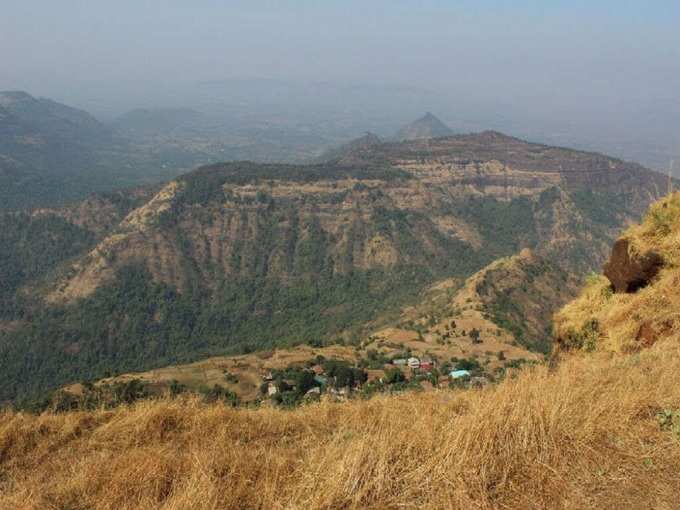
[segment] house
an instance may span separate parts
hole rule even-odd
[[[420,362],[420,369],[423,370],[429,371],[433,369],[434,367],[434,363],[432,360],[428,359],[421,359]]]
[[[278,393],[278,390],[275,384],[270,382],[268,385],[268,387],[267,392],[269,396],[272,396]]]
[[[348,395],[351,393],[351,389],[348,385],[339,389],[333,388],[330,389],[330,393],[337,396],[343,396],[343,397]]]
[[[412,357],[408,359],[408,364],[409,368],[414,369],[416,369],[420,368],[420,361],[419,359],[415,357]]]
[[[309,397],[322,394],[321,393],[321,389],[318,387],[314,387],[312,388],[306,392],[305,397]]]
[[[392,360],[392,364],[396,366],[406,366],[408,362],[408,360],[406,359],[400,358],[398,359],[394,359]]]
[[[470,378],[471,375],[469,371],[465,370],[454,370],[456,371],[451,371],[449,375],[451,379],[455,379],[453,380],[465,378]]]

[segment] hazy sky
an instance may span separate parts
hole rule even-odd
[[[156,91],[194,82],[242,77],[264,77],[290,80],[405,85],[425,88],[453,101],[501,103],[545,117],[605,116],[624,111],[628,117],[640,113],[650,125],[669,111],[680,118],[680,0],[342,0],[259,1],[219,0],[0,0],[0,89],[19,89],[85,106],[116,97],[121,108],[153,97]]]
[[[120,0],[109,2],[90,0],[3,0],[0,10],[0,87],[58,94],[66,87],[99,82],[119,82],[122,88],[170,80],[201,80],[248,76],[305,80],[386,81],[466,90],[469,86],[471,94],[513,94],[546,97],[554,96],[556,84],[567,99],[607,94],[611,101],[629,97],[673,97],[680,84],[680,3],[676,0],[507,0],[432,1],[378,0],[310,1]]]

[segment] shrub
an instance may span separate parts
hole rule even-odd
[[[405,382],[406,378],[402,371],[397,368],[392,369],[388,369],[385,373],[384,382],[389,385]]]

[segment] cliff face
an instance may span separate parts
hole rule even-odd
[[[478,296],[492,322],[506,322],[507,330],[537,348],[551,309],[572,293],[573,286],[554,277],[563,273],[582,274],[600,266],[621,227],[636,220],[665,182],[661,175],[603,156],[529,144],[494,132],[396,144],[351,144],[330,163],[312,166],[231,163],[203,167],[150,193],[147,189],[113,199],[93,199],[68,210],[35,212],[35,217],[55,215],[94,235],[95,247],[86,239],[88,252],[55,257],[54,271],[23,283],[20,293],[31,298],[21,313],[35,326],[0,333],[0,347],[11,362],[4,381],[13,388],[43,387],[75,377],[95,377],[110,369],[137,370],[237,348],[255,349],[273,345],[315,341],[355,340],[366,332],[363,325],[386,312],[415,302],[423,289],[447,278],[465,279],[499,258],[513,256],[527,247],[544,266],[525,259],[508,271],[498,266]],[[33,382],[23,376],[28,366],[39,367]],[[536,266],[547,276],[534,275]],[[30,344],[30,360],[24,355]]]
[[[312,167],[230,164],[204,168],[168,185],[160,194],[125,219],[115,233],[78,265],[72,282],[66,282],[60,294],[66,301],[84,296],[99,285],[97,276],[112,273],[116,267],[134,260],[142,262],[157,279],[182,289],[190,278],[210,282],[218,275],[279,276],[286,278],[323,269],[333,274],[414,264],[433,270],[461,265],[469,270],[527,247],[544,256],[560,255],[555,261],[564,268],[591,269],[600,265],[619,228],[635,220],[658,194],[664,178],[638,166],[598,155],[530,144],[496,133],[487,133],[400,144],[355,144],[335,164]],[[189,263],[195,271],[182,270]],[[464,262],[465,257],[479,262]]]
[[[350,153],[344,154],[347,162],[388,161],[399,166],[409,166],[415,171],[426,172],[433,169],[457,170],[468,177],[467,183],[475,184],[473,177],[483,177],[489,173],[485,163],[496,162],[501,166],[495,166],[496,174],[503,178],[499,180],[505,188],[505,172],[508,172],[508,186],[512,187],[519,183],[532,183],[534,187],[542,187],[558,181],[564,186],[577,188],[585,185],[596,188],[624,185],[627,190],[640,183],[646,187],[653,181],[656,191],[666,192],[667,182],[659,173],[653,175],[639,164],[625,162],[605,155],[531,143],[493,131],[487,131],[476,134],[458,135],[435,139],[414,140],[397,143],[387,143],[366,148],[359,147]]]

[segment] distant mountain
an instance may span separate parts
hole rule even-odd
[[[97,148],[110,142],[111,134],[109,129],[85,112],[47,99],[35,98],[23,91],[0,92],[0,209],[24,207],[60,202],[83,197],[97,187],[97,180],[105,183],[107,176],[94,173],[97,159],[95,155]]]
[[[119,117],[112,123],[112,127],[122,134],[135,137],[140,136],[148,137],[157,136],[187,136],[204,134],[209,128],[212,120],[206,115],[188,108],[157,108],[153,109],[135,109]]]
[[[0,93],[0,107],[16,117],[25,127],[33,130],[46,137],[59,139],[66,142],[72,142],[76,139],[91,141],[107,137],[110,133],[108,128],[85,111],[58,103],[47,98],[36,98],[23,91],[6,91]]]
[[[428,112],[421,118],[401,128],[396,136],[397,140],[403,141],[434,138],[453,135],[453,131],[434,115]]]
[[[320,159],[323,161],[331,161],[343,158],[355,152],[370,148],[379,145],[383,142],[379,136],[371,132],[367,132],[366,134],[336,148],[330,149],[323,154]]]
[[[83,111],[63,105],[47,99],[36,99],[22,91],[0,92],[0,160],[11,161],[25,171],[49,176],[59,173],[74,173],[74,167],[78,168],[90,160],[92,144],[107,139],[110,133],[105,126]]]
[[[246,160],[262,162],[298,162],[316,160],[324,150],[340,141],[333,133],[325,133],[323,125],[295,124],[277,116],[236,117],[226,112],[207,114],[187,108],[162,108],[133,110],[109,125],[104,125],[86,112],[48,99],[34,97],[23,91],[0,92],[0,211],[60,206],[83,199],[93,192],[105,192],[168,180],[199,166],[221,161]]]
[[[546,335],[541,335],[554,308],[572,295],[568,274],[582,274],[600,266],[622,226],[639,218],[650,202],[665,191],[666,178],[643,167],[598,154],[533,144],[495,132],[402,142],[378,143],[372,135],[351,146],[335,161],[317,165],[226,163],[206,166],[173,180],[152,195],[116,196],[62,213],[5,216],[3,229],[9,240],[0,268],[8,268],[4,311],[0,318],[0,400],[39,392],[77,379],[102,377],[108,372],[143,370],[207,356],[302,343],[359,342],[376,329],[366,325],[419,302],[423,289],[446,280],[465,284],[466,297],[445,294],[455,301],[432,311],[428,324],[447,317],[478,328],[502,330],[499,337],[528,348],[547,351]],[[492,266],[500,258],[518,255],[526,248],[532,253]]]
[[[86,112],[45,98],[36,98],[23,91],[0,92],[0,211],[58,206],[83,199],[93,192],[102,192],[166,180],[202,164],[225,159],[225,153],[220,146],[215,147],[206,139],[195,145],[192,128],[202,122],[201,129],[206,130],[202,115],[188,110],[138,111],[122,119],[120,124],[131,128],[117,130],[100,122]],[[173,129],[180,143],[171,137],[167,143],[150,143],[148,133],[173,133]]]

